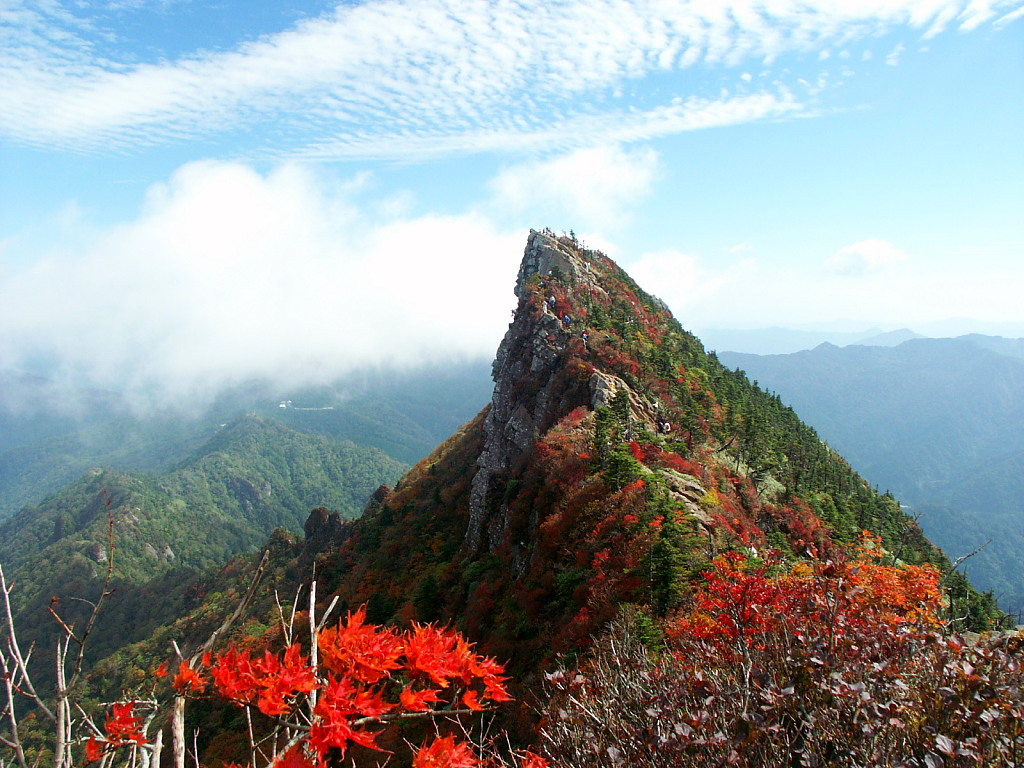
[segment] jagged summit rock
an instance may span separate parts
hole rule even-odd
[[[549,230],[541,231],[531,230],[517,277],[515,295],[522,299],[526,293],[529,281],[534,275],[551,276],[563,276],[572,284],[595,281],[589,279],[592,275],[589,260],[585,258],[578,242],[574,237],[556,236]]]
[[[556,236],[551,230],[531,230],[516,280],[515,293],[519,301],[513,321],[499,347],[492,369],[495,387],[483,429],[484,445],[472,487],[469,524],[464,544],[472,552],[486,544],[490,550],[498,546],[508,528],[507,499],[502,500],[509,471],[529,453],[538,437],[559,418],[581,405],[594,409],[606,407],[617,392],[627,392],[632,419],[648,428],[657,429],[658,404],[634,391],[622,378],[589,362],[585,369],[578,364],[580,358],[587,358],[588,325],[570,313],[588,300],[608,293],[602,282],[619,273],[617,267],[604,254],[584,249],[574,236]],[[572,356],[567,354],[573,346],[577,367],[567,368]],[[663,303],[651,297],[657,309],[668,312]]]

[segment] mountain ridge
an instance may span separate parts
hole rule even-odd
[[[645,292],[611,260],[571,238],[532,230],[515,287],[519,306],[495,357],[495,394],[480,415],[417,465],[318,556],[317,574],[346,605],[368,604],[375,621],[453,621],[491,655],[509,659],[514,671],[528,673],[553,654],[577,652],[622,603],[637,603],[663,614],[685,597],[689,583],[716,554],[731,548],[757,552],[779,549],[788,557],[828,557],[831,551],[857,544],[863,528],[877,532],[900,561],[950,565],[891,496],[877,493],[784,404],[723,365],[675,321],[663,303]],[[961,609],[983,623],[992,607],[955,574],[951,582]]]
[[[585,657],[613,619],[626,611],[645,621],[645,642],[658,643],[660,623],[690,605],[707,572],[725,562],[750,562],[752,576],[769,567],[824,573],[848,553],[868,545],[895,568],[917,564],[949,571],[950,564],[891,495],[878,493],[783,402],[724,365],[610,259],[569,237],[532,231],[516,287],[519,305],[493,365],[494,392],[488,405],[390,487],[377,488],[361,517],[347,521],[326,509],[315,509],[305,521],[305,541],[280,531],[270,538],[265,587],[230,638],[258,652],[279,645],[287,631],[279,625],[280,595],[294,595],[298,605],[316,589],[319,616],[331,604],[343,615],[361,605],[370,624],[449,623],[506,666],[519,704],[497,715],[513,744],[529,744],[536,720],[535,695],[550,669]],[[242,557],[187,589],[200,602],[140,643],[120,650],[95,667],[99,699],[167,659],[169,641],[196,648],[246,591],[256,560]],[[990,627],[1001,616],[955,571],[947,577],[947,620],[953,629]],[[239,718],[195,742],[201,759],[237,760],[243,722]]]

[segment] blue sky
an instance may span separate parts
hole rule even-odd
[[[0,11],[0,368],[59,372],[101,385],[196,396],[250,376],[276,376],[286,383],[326,379],[353,367],[492,355],[508,321],[515,272],[529,227],[571,230],[618,260],[692,330],[759,327],[938,328],[956,332],[1024,332],[1024,0],[733,0],[562,0],[376,0],[371,2],[138,0],[3,0]]]

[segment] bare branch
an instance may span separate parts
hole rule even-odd
[[[59,689],[59,695],[66,695],[66,691],[73,688],[82,670],[87,641],[95,625],[105,601],[113,592],[111,586],[114,572],[115,554],[114,519],[110,508],[112,501],[108,498],[106,502],[108,509],[108,566],[102,592],[94,606],[84,631],[80,639],[68,630],[67,626],[58,616],[58,620],[68,633],[70,638],[74,639],[78,645],[78,649],[71,678],[66,687]],[[51,605],[51,613],[56,614]],[[106,498],[106,490],[103,494]]]
[[[335,595],[317,625],[314,633],[318,635],[324,627],[329,617],[339,602],[339,596]]]
[[[9,716],[11,731],[11,740],[3,739],[5,745],[14,749],[19,765],[23,768],[27,768],[26,757],[22,747],[15,707],[15,689],[12,678],[8,668],[6,655],[0,653],[0,667],[3,673],[8,704],[5,711]]]
[[[55,716],[51,709],[45,704],[36,692],[27,668],[32,649],[30,648],[28,657],[22,655],[17,638],[13,617],[13,612],[10,602],[10,593],[13,589],[13,585],[8,585],[3,572],[2,565],[0,565],[0,590],[3,594],[7,639],[7,643],[14,668],[11,672],[12,677],[16,672],[20,683],[17,687],[42,711],[51,722],[55,722]],[[14,702],[10,699],[9,704],[13,713]]]
[[[193,662],[200,658],[203,654],[212,649],[220,636],[227,632],[236,620],[241,616],[251,603],[255,596],[259,585],[269,560],[269,550],[264,550],[260,562],[252,579],[247,593],[240,602],[231,616],[226,619],[219,628],[215,630],[191,658]]]
[[[957,558],[953,563],[950,569],[945,575],[940,583],[940,588],[944,588],[947,581],[952,574],[966,561],[986,548],[992,541],[990,537],[986,542],[978,546],[970,552]]]

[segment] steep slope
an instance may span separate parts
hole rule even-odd
[[[966,564],[977,586],[995,591],[1005,609],[1015,611],[1024,606],[1024,573],[1019,554],[1024,541],[1024,482],[1018,470],[1024,462],[1024,360],[1021,356],[1022,340],[967,335],[956,339],[918,339],[887,349],[856,346],[841,348],[828,345],[793,355],[764,356],[721,353],[722,361],[739,368],[781,394],[872,482],[891,491],[911,507],[929,536],[955,558],[992,539],[990,544]]]

